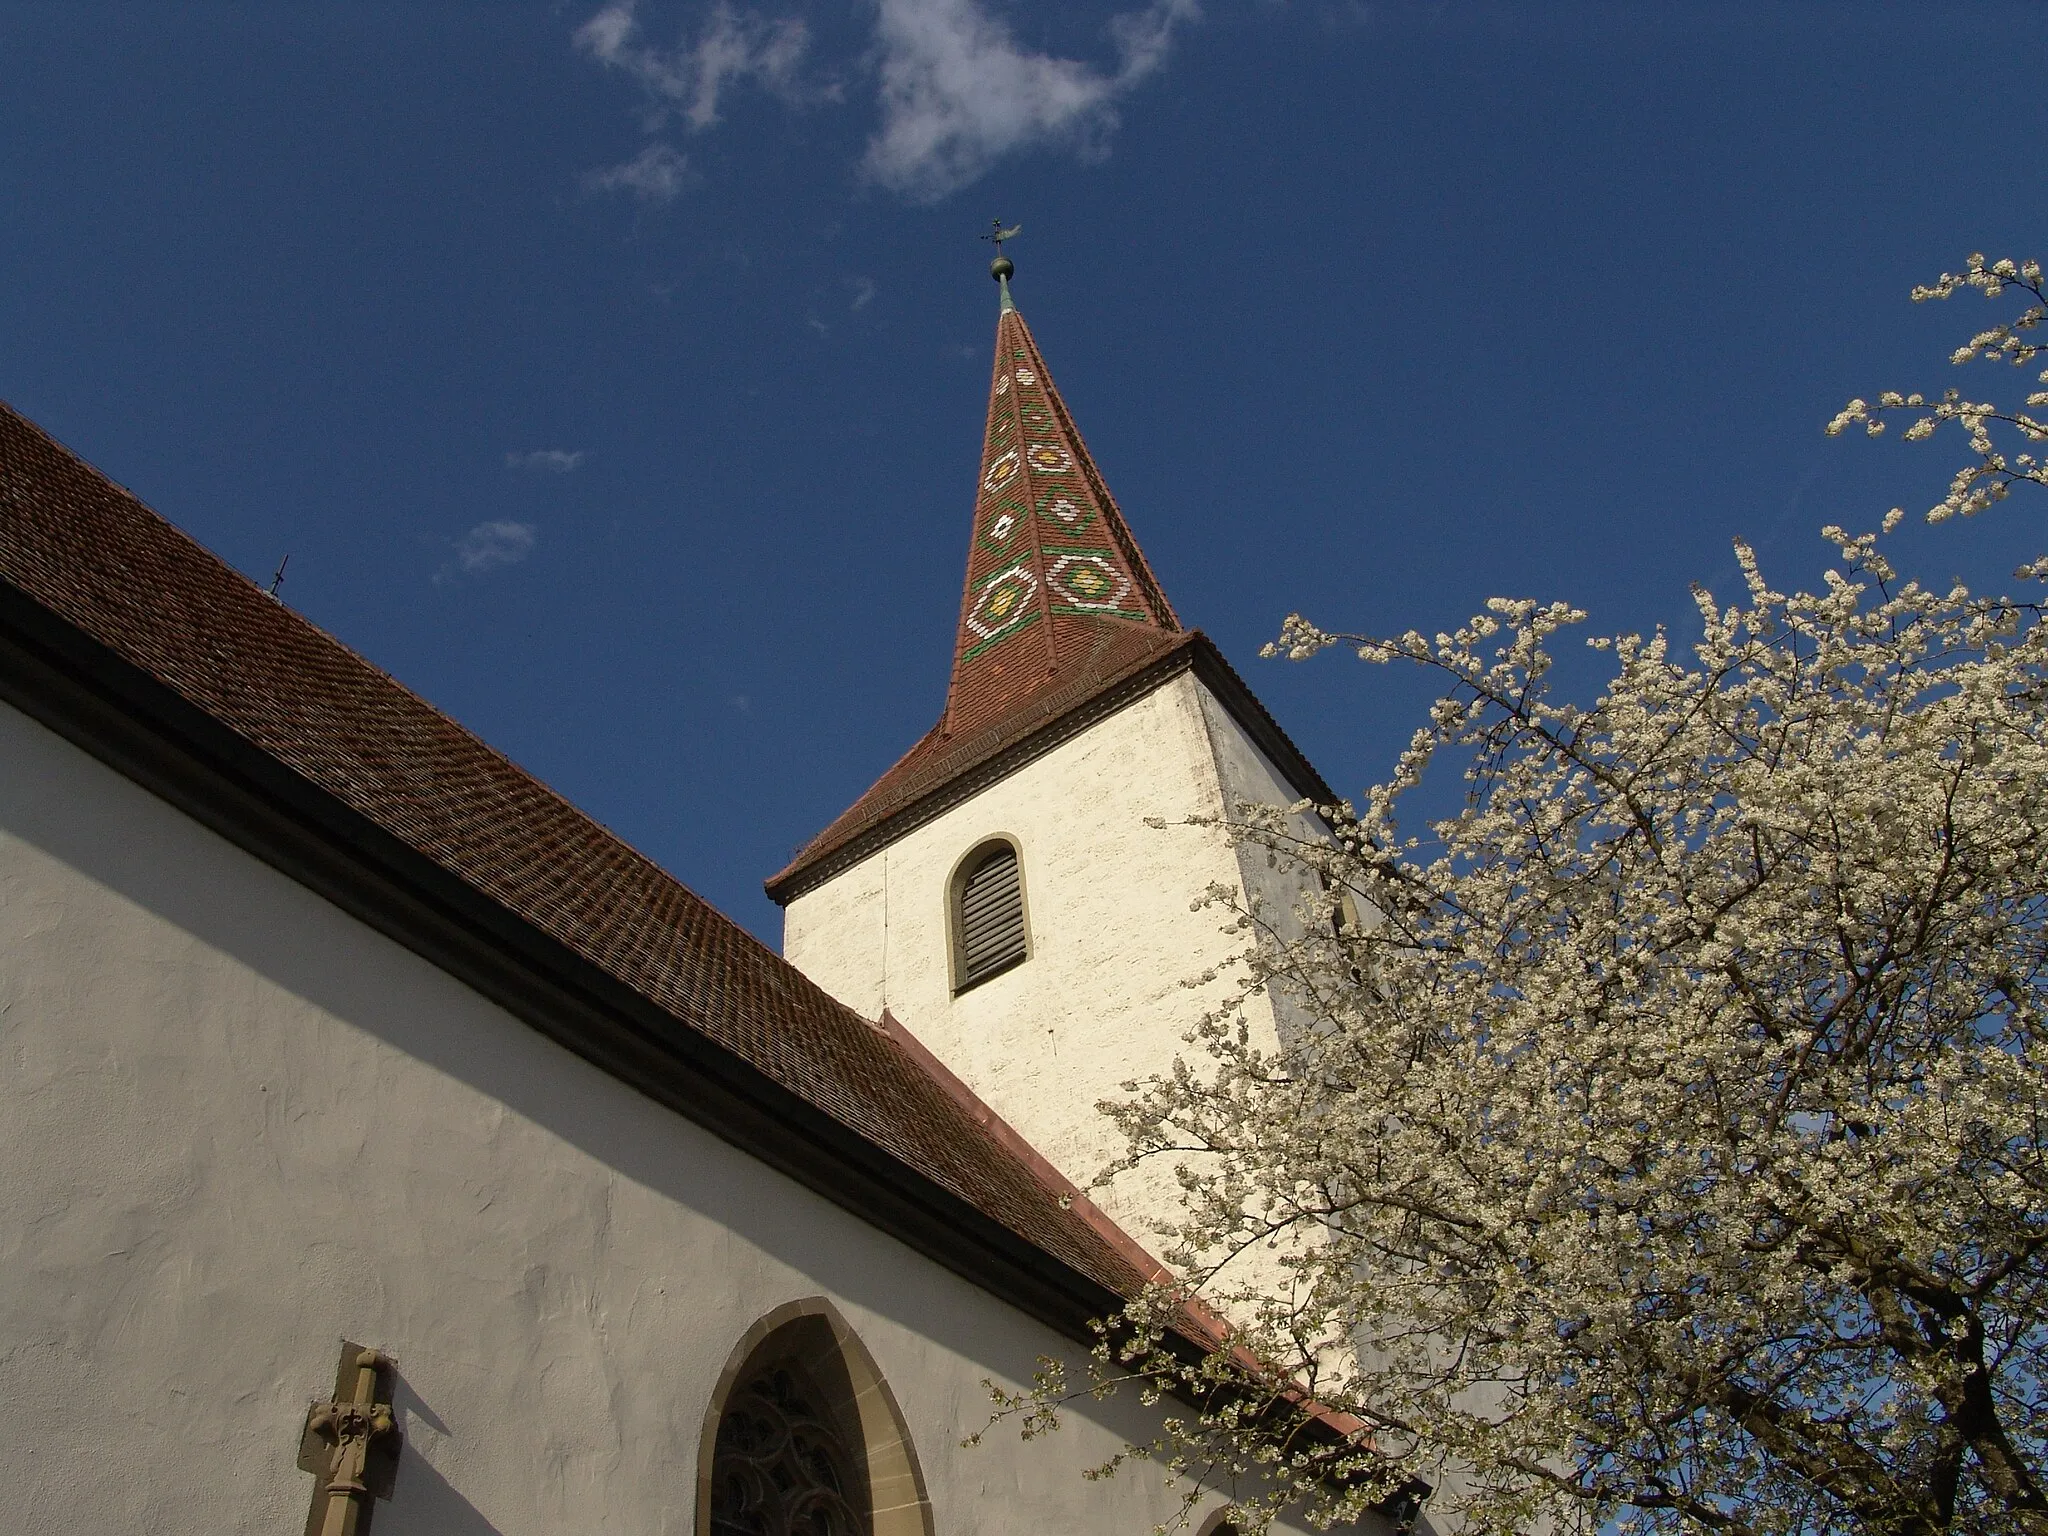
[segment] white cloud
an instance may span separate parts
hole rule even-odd
[[[1120,87],[1136,83],[1162,66],[1166,59],[1175,29],[1182,24],[1200,19],[1199,0],[1154,0],[1144,10],[1126,13],[1111,18],[1109,28],[1121,54],[1121,67],[1118,78]]]
[[[505,457],[505,465],[509,468],[567,474],[578,468],[587,455],[582,451],[567,451],[558,449],[523,452],[508,452]]]
[[[648,145],[633,159],[618,165],[584,173],[583,184],[587,190],[595,192],[628,192],[646,202],[664,204],[673,200],[688,185],[691,178],[687,158],[668,144],[658,141]]]
[[[1115,64],[1096,64],[1021,47],[991,0],[875,0],[875,37],[857,71],[876,82],[880,123],[866,145],[860,169],[869,180],[915,201],[933,202],[975,181],[1007,154],[1046,144],[1098,154],[1117,124],[1116,101],[1164,64],[1176,30],[1199,17],[1199,0],[1153,0],[1107,19]],[[609,0],[574,33],[578,48],[637,82],[648,100],[647,132],[657,133],[677,114],[692,133],[714,126],[731,87],[746,82],[768,90],[793,105],[841,98],[840,84],[803,79],[813,37],[803,19],[774,17],[716,0],[694,37],[686,32],[672,48],[649,44],[642,33],[635,0]],[[687,185],[687,161],[669,146],[656,142],[630,162],[585,176],[593,189],[630,191],[649,201],[669,202]]]
[[[751,11],[737,11],[723,0],[714,5],[697,40],[666,50],[640,42],[635,0],[611,0],[575,33],[576,44],[609,67],[620,69],[638,82],[657,105],[653,126],[658,126],[670,108],[680,112],[691,131],[701,131],[718,123],[720,98],[727,84],[751,80],[788,99],[796,95],[798,72],[810,40],[807,24],[796,18],[773,19]]]
[[[486,521],[473,526],[455,545],[456,563],[464,574],[474,575],[522,561],[532,550],[537,540],[537,525],[505,521]]]
[[[1143,10],[1114,16],[1108,25],[1121,61],[1114,72],[1020,47],[1006,24],[979,0],[879,0],[878,30],[881,125],[869,143],[862,168],[875,182],[918,201],[934,201],[976,180],[1005,154],[1038,144],[1067,144],[1094,151],[1117,123],[1114,100],[1163,64],[1175,28],[1199,16],[1197,0],[1156,0]]]
[[[849,303],[849,310],[856,312],[863,310],[873,299],[878,289],[873,280],[865,276],[855,276],[846,280],[852,294]]]

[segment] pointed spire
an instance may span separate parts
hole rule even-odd
[[[990,270],[1000,289],[995,357],[960,621],[946,708],[937,725],[765,885],[772,899],[785,904],[861,856],[925,809],[944,805],[961,784],[1037,742],[1061,739],[1112,694],[1198,666],[1269,729],[1276,761],[1300,759],[1200,632],[1183,630],[1100,475],[1008,290],[1015,266],[1000,253]],[[991,241],[1013,238],[997,221]],[[1304,765],[1302,782],[1321,785]]]
[[[984,450],[954,664],[942,732],[951,738],[981,730],[1057,689],[1112,650],[1119,652],[1180,633],[1181,627],[1083,442],[1008,287],[1014,264],[1000,253],[990,268],[1001,292]],[[996,239],[1011,238],[998,221]]]

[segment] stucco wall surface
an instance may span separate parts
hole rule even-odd
[[[378,1507],[377,1536],[690,1531],[699,1436],[715,1380],[750,1323],[797,1298],[825,1296],[860,1335],[901,1404],[941,1532],[1145,1532],[1173,1506],[1152,1470],[1091,1484],[1078,1475],[1146,1421],[1135,1402],[1084,1408],[1059,1435],[1026,1445],[1002,1431],[974,1450],[957,1443],[985,1419],[983,1378],[1019,1384],[1042,1352],[1072,1352],[1047,1329],[547,1042],[507,1014],[11,710],[0,706],[0,1525],[33,1532],[297,1533],[312,1489],[293,1461],[306,1402],[329,1387],[342,1336],[394,1353],[405,1448],[394,1502]],[[1087,916],[1086,905],[1049,895],[1049,912]],[[1187,728],[1175,715],[1155,725],[1164,742]],[[1011,1018],[992,994],[986,1017]]]
[[[784,955],[835,996],[872,1018],[885,1007],[1070,1179],[1084,1187],[1123,1146],[1117,1130],[1094,1105],[1121,1096],[1121,1083],[1165,1070],[1186,1047],[1181,1038],[1226,984],[1191,989],[1183,983],[1243,950],[1244,937],[1222,932],[1230,916],[1220,908],[1192,909],[1211,884],[1243,890],[1248,871],[1221,832],[1178,825],[1250,797],[1288,804],[1296,797],[1202,683],[1186,672],[792,902],[785,912]],[[954,996],[948,906],[951,875],[968,852],[998,834],[1020,848],[1032,954],[1022,965]],[[1101,1198],[1104,1206],[1143,1238],[1149,1214],[1172,1207],[1169,1170],[1126,1176]],[[1254,877],[1292,903],[1261,857]],[[1259,1002],[1250,1015],[1255,1029],[1272,1029],[1271,1010]]]
[[[1303,799],[1214,695],[1202,688],[1199,695],[1217,767],[1222,796],[1231,813],[1246,803],[1289,807]],[[1317,888],[1314,875],[1282,855],[1247,842],[1237,848],[1241,884],[1272,933],[1285,940],[1301,934],[1300,913],[1303,901]],[[1295,836],[1306,842],[1327,838],[1329,830],[1312,811],[1301,811],[1289,817]],[[1276,1026],[1283,1031],[1302,1020],[1299,1007],[1283,995],[1270,999]]]

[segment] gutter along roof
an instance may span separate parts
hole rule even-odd
[[[558,1043],[1074,1339],[1152,1275],[1080,1211],[895,1039],[847,1009],[664,871],[470,733],[239,574],[10,409],[0,404],[0,696],[347,911],[465,981]]]

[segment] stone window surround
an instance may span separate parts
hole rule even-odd
[[[697,1536],[709,1536],[716,1436],[729,1398],[771,1351],[801,1360],[823,1391],[836,1394],[826,1408],[842,1423],[847,1444],[864,1455],[873,1536],[935,1536],[931,1506],[919,1462],[898,1404],[871,1353],[834,1305],[824,1297],[810,1297],[779,1305],[751,1326],[736,1344],[712,1391],[699,1440],[694,1530]]]

